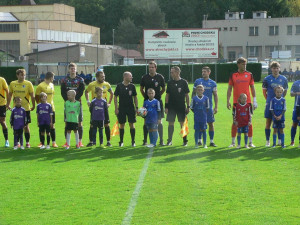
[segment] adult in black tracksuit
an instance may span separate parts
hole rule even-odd
[[[180,77],[181,69],[177,66],[171,67],[171,75],[172,79],[168,81],[166,93],[165,104],[165,112],[167,115],[167,121],[169,122],[168,131],[168,140],[167,145],[172,145],[172,140],[174,129],[174,124],[176,116],[177,115],[178,120],[182,128],[186,116],[189,112],[190,108],[189,91],[188,82]],[[187,135],[183,139],[183,146],[187,146]]]

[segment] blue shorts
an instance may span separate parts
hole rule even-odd
[[[148,130],[157,130],[158,128],[158,124],[156,123],[146,123],[146,126]]]
[[[214,113],[212,108],[209,108],[207,114],[207,123],[210,123],[215,122]]]
[[[206,130],[207,128],[207,123],[199,122],[195,122],[194,125],[194,129],[197,130]]]
[[[270,103],[267,103],[265,107],[265,111],[264,116],[265,118],[272,119],[272,114],[270,108]]]
[[[284,121],[273,121],[273,126],[272,127],[277,129],[281,129],[285,128],[285,124]]]
[[[241,133],[248,133],[249,129],[249,126],[246,126],[242,127],[238,127],[238,131],[236,132]]]

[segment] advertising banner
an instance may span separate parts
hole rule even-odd
[[[144,59],[191,59],[195,58],[218,59],[219,55],[219,33],[218,29],[187,29],[173,30],[175,29],[156,30],[144,29]]]

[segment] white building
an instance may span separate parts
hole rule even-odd
[[[224,60],[233,61],[242,56],[246,58],[251,57],[256,57],[260,60],[263,60],[272,56],[272,52],[277,51],[291,51],[291,60],[295,60],[296,58],[300,58],[300,17],[291,17],[275,18],[267,17],[267,11],[260,11],[256,12],[253,12],[253,19],[244,19],[244,12],[225,12],[225,20],[203,20],[203,28],[219,28],[219,41],[221,49],[220,49],[223,54]]]

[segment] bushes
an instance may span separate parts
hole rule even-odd
[[[211,74],[210,78],[219,82],[228,82],[229,77],[231,73],[237,71],[237,65],[235,64],[223,63],[225,64],[205,64],[183,65],[178,65],[181,69],[181,77],[185,79],[189,82],[194,82],[197,78],[201,77],[201,73],[202,67],[207,66],[211,67]],[[144,74],[148,73],[148,65],[135,65],[133,66],[105,66],[104,71],[106,75],[106,81],[112,84],[116,84],[123,81],[123,77],[122,76],[125,71],[130,71],[133,76],[133,83],[138,84],[140,83],[141,79]],[[256,82],[261,80],[261,63],[248,63],[247,66],[247,70],[252,72],[254,76],[254,79]],[[167,82],[169,79],[169,74],[170,68],[174,65],[158,65],[157,72],[162,74]]]
[[[23,67],[0,67],[0,76],[4,78],[5,78],[6,81],[9,86],[10,82],[17,79],[16,74],[16,70],[21,69],[23,69]]]

